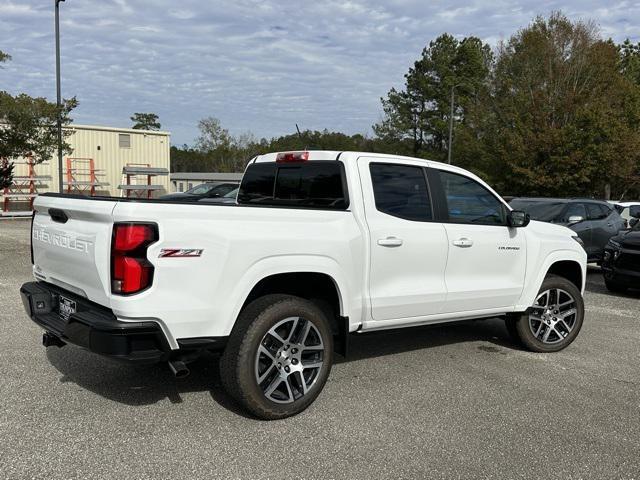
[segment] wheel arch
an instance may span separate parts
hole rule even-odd
[[[583,290],[583,272],[579,263],[572,260],[559,260],[550,265],[545,275],[545,278],[551,274],[561,277],[563,277],[570,281],[582,292]]]
[[[254,300],[268,294],[288,294],[311,300],[318,304],[329,318],[337,338],[335,350],[339,353],[346,353],[346,337],[350,329],[349,318],[359,318],[359,312],[351,312],[351,305],[346,278],[333,260],[326,257],[286,256],[282,258],[272,257],[256,264],[246,272],[236,291],[233,302],[234,308],[229,314],[230,322],[227,331],[231,331],[242,309]],[[286,264],[297,265],[288,269]]]
[[[559,250],[552,253],[546,257],[539,267],[534,270],[538,273],[528,280],[518,303],[515,307],[515,311],[524,311],[532,305],[545,278],[550,274],[557,275],[566,278],[577,286],[581,293],[584,294],[586,279],[586,253],[582,255],[578,252],[571,250]]]

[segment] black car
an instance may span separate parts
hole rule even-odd
[[[585,199],[537,198],[515,198],[509,203],[514,210],[523,210],[529,214],[532,220],[543,221],[563,225],[575,231],[583,242],[589,262],[601,262],[603,258],[604,248],[610,238],[626,226],[626,222],[612,205],[604,201]]]
[[[205,198],[200,200],[200,202],[214,204],[234,204],[237,202],[237,198],[239,187],[235,188],[223,196],[214,198]]]
[[[619,292],[625,291],[629,288],[640,288],[640,223],[636,220],[640,216],[640,212],[636,212],[635,216],[630,223],[635,225],[631,228],[620,232],[609,240],[605,247],[602,268],[606,286],[610,291]]]
[[[192,188],[184,192],[178,192],[160,196],[158,199],[176,201],[183,201],[187,202],[196,201],[207,198],[218,198],[222,197],[231,191],[237,188],[239,184],[233,183],[203,183]]]

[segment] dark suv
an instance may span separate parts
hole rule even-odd
[[[575,231],[583,242],[590,262],[602,262],[604,248],[610,238],[615,235],[626,226],[626,222],[612,205],[603,201],[588,199],[523,198],[522,198],[515,198],[509,203],[514,210],[524,210],[530,215],[531,219],[564,225]]]

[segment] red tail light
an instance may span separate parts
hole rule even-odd
[[[309,151],[300,151],[298,152],[282,152],[277,154],[276,158],[276,162],[279,163],[298,162],[307,161],[309,157]]]
[[[158,240],[157,226],[153,224],[144,224],[124,223],[114,225],[111,254],[111,268],[112,292],[116,294],[127,295],[141,292],[152,284],[154,267],[147,259],[147,247]]]

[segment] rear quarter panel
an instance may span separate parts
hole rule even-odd
[[[174,338],[228,335],[244,301],[251,290],[264,277],[279,273],[308,271],[328,274],[334,279],[341,296],[343,315],[360,318],[362,306],[364,261],[361,231],[350,212],[252,207],[122,202],[114,209],[114,220],[118,222],[137,221],[157,222],[159,229],[159,240],[148,249],[148,259],[155,267],[153,286],[140,294],[129,297],[112,296],[111,307],[121,318],[143,318],[158,319],[168,326]],[[201,257],[183,258],[177,257],[159,258],[160,251],[165,248],[178,249],[203,249]]]

